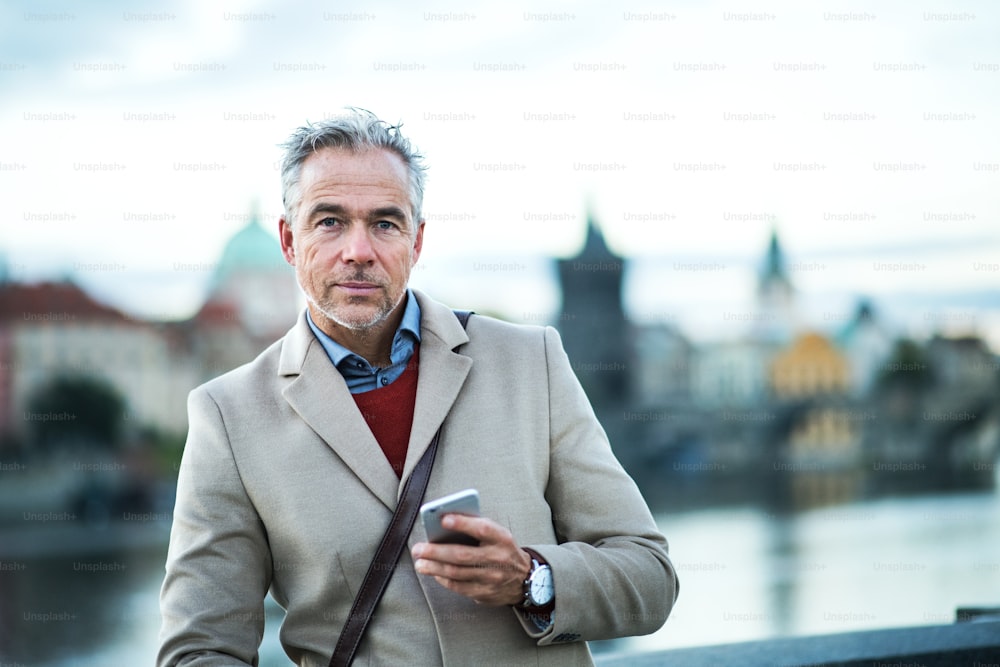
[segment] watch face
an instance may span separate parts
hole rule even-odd
[[[535,570],[530,579],[530,594],[533,604],[540,606],[548,603],[553,598],[553,584],[551,574],[551,570],[546,564]]]

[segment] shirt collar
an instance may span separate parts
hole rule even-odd
[[[408,356],[407,351],[412,353],[412,344],[407,345],[406,337],[418,343],[421,339],[420,330],[420,309],[412,290],[407,289],[406,303],[402,319],[394,335],[390,355],[391,362],[396,363],[401,353]],[[344,360],[351,360],[360,359],[360,356],[335,341],[331,338],[316,325],[307,309],[307,322],[326,352],[332,363],[339,368]]]

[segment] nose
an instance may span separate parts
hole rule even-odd
[[[355,224],[349,227],[346,234],[342,237],[344,242],[342,254],[343,261],[347,263],[359,263],[366,264],[371,263],[374,259],[374,254],[372,242],[367,226]]]

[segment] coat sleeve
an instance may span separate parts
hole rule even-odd
[[[578,640],[592,640],[653,633],[663,625],[673,606],[680,585],[669,557],[667,539],[660,533],[637,486],[615,458],[604,431],[570,365],[557,332],[549,326],[545,333],[548,382],[550,433],[550,472],[546,493],[559,545],[526,545],[538,552],[552,567],[556,603],[552,626],[542,634],[531,632],[532,626],[522,617],[522,623],[541,645]]]
[[[164,580],[160,598],[162,621],[157,666],[257,665],[264,624],[264,598],[269,586],[272,565],[263,525],[243,486],[220,409],[204,386],[191,392],[188,402],[189,431],[179,471],[176,499]]]

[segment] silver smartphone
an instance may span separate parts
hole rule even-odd
[[[424,504],[420,507],[420,514],[427,535],[428,541],[438,543],[452,543],[479,546],[478,540],[464,533],[444,529],[441,525],[441,519],[444,514],[451,513],[458,513],[473,516],[479,516],[479,495],[476,489],[466,489]]]

